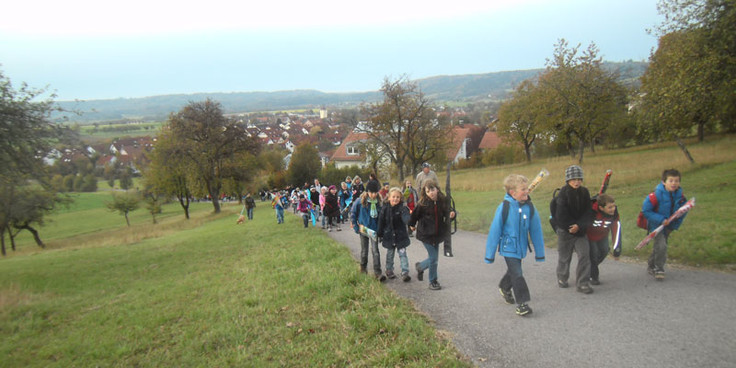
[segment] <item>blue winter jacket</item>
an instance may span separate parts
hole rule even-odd
[[[352,221],[353,228],[356,233],[359,233],[359,225],[361,224],[370,229],[376,231],[378,227],[378,218],[380,217],[381,205],[377,203],[378,217],[374,218],[371,218],[370,213],[370,204],[366,204],[369,206],[367,208],[362,206],[362,202],[360,197],[355,204],[353,208],[353,223]]]
[[[659,226],[683,205],[687,202],[682,193],[682,188],[678,188],[675,192],[668,192],[665,188],[664,183],[659,183],[654,192],[657,198],[658,205],[656,211],[647,194],[642,206],[642,211],[648,222],[648,229],[650,232]],[[686,214],[670,223],[665,229],[671,231],[679,229],[687,213]]]
[[[534,248],[535,256],[535,260],[540,261],[544,261],[545,257],[545,251],[541,221],[538,212],[535,208],[533,217],[530,218],[531,207],[534,204],[525,204],[520,207],[518,202],[510,195],[507,193],[503,199],[509,202],[509,208],[508,215],[502,230],[502,214],[503,202],[499,205],[495,213],[493,221],[490,228],[486,243],[485,262],[490,264],[494,262],[497,249],[501,256],[522,259],[526,256],[530,237]]]

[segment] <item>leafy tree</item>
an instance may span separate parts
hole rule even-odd
[[[365,125],[358,124],[356,130],[366,133],[369,137],[372,156],[377,156],[374,161],[381,157],[386,157],[397,169],[400,181],[404,181],[406,174],[413,175],[423,161],[446,161],[446,150],[451,142],[451,128],[447,122],[438,119],[434,111],[434,107],[420,89],[417,83],[409,81],[406,75],[394,80],[385,77],[381,90],[383,97],[382,102],[362,106],[361,113],[369,118]]]
[[[171,131],[166,130],[162,130],[158,138],[156,148],[150,155],[151,160],[150,164],[144,171],[144,184],[153,192],[175,196],[183,210],[186,219],[190,218],[189,213],[190,199],[192,196],[190,173],[184,160],[181,160],[179,144],[173,137]]]
[[[113,198],[112,202],[108,202],[107,205],[108,209],[114,212],[115,211],[124,216],[128,227],[130,227],[130,224],[128,214],[133,211],[139,208],[141,200],[140,194],[137,192],[125,192],[121,193],[113,193],[112,198]]]
[[[311,183],[315,177],[317,178],[321,170],[321,164],[317,150],[310,143],[303,143],[297,146],[292,154],[289,166],[287,178],[290,184],[300,186],[304,183]]]
[[[727,131],[733,131],[736,126],[736,34],[736,3],[732,0],[660,0],[657,8],[666,19],[657,29],[660,36],[657,50],[650,57],[650,66],[642,77],[642,95],[638,112],[642,133],[656,138],[660,135],[666,139],[674,139],[685,150],[680,138],[696,132],[699,141],[703,141],[706,133],[716,131],[719,127]]]
[[[515,143],[521,143],[525,152],[527,161],[531,163],[531,149],[536,139],[543,134],[543,127],[541,114],[538,106],[541,101],[542,96],[539,95],[539,90],[532,80],[525,80],[515,90],[511,98],[502,104],[499,111],[499,121],[497,127],[498,133],[508,141]]]
[[[579,163],[583,162],[584,148],[588,145],[594,150],[594,143],[610,125],[626,115],[627,90],[617,82],[617,73],[604,69],[595,44],[591,43],[587,49],[580,54],[578,52],[580,45],[569,47],[567,41],[561,39],[556,45],[553,57],[548,63],[547,69],[540,77],[539,85],[545,95],[544,109],[548,130],[556,133],[555,139],[560,139],[570,147],[573,157],[576,153],[572,150],[576,145]]]
[[[68,143],[74,138],[67,128],[56,125],[49,121],[49,115],[55,109],[52,95],[46,99],[38,101],[46,91],[33,89],[24,84],[17,91],[10,81],[0,71],[0,195],[0,239],[3,255],[5,251],[5,232],[10,231],[12,224],[23,224],[18,220],[24,215],[18,212],[20,208],[27,208],[19,204],[26,199],[18,196],[33,189],[35,195],[52,198],[43,209],[39,208],[37,213],[27,224],[34,222],[41,223],[44,215],[53,210],[54,205],[60,197],[50,184],[48,168],[43,160],[52,150],[55,143]]]
[[[237,161],[241,153],[249,152],[256,155],[259,150],[258,143],[252,138],[248,136],[247,132],[233,121],[225,117],[220,103],[208,99],[202,102],[191,102],[177,113],[170,116],[166,129],[171,130],[172,139],[176,140],[181,159],[185,160],[188,169],[192,173],[198,187],[208,194],[212,201],[215,213],[220,213],[219,197],[222,189],[224,179],[233,176],[233,167],[237,167]]]

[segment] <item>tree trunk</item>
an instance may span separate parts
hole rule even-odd
[[[697,130],[698,142],[702,143],[704,140],[704,133],[705,123],[698,123],[697,128]]]
[[[38,231],[28,225],[25,226],[18,228],[20,229],[24,229],[28,231],[32,234],[35,241],[38,246],[45,249],[45,245],[42,241],[39,235]]]
[[[128,211],[127,210],[124,214],[124,216],[126,220],[127,226],[130,227],[130,224],[128,215]]]
[[[694,164],[695,162],[693,158],[684,144],[679,137],[675,137],[676,141],[678,145],[685,155],[688,160],[689,160],[691,164]]]
[[[531,145],[526,145],[525,143],[525,150],[526,158],[527,162],[531,163],[531,153],[530,151]]]
[[[188,213],[189,203],[189,197],[187,196],[181,196],[179,197],[178,197],[180,204],[184,211],[185,215],[186,220],[190,219],[189,212]]]
[[[584,154],[585,143],[584,140],[581,139],[579,143],[579,158],[578,163],[580,166],[583,162]]]
[[[1,233],[0,231],[0,245],[1,253],[4,257],[6,255],[5,238],[5,232],[4,229]]]

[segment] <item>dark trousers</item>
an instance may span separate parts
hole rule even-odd
[[[513,292],[516,303],[520,304],[530,302],[530,293],[526,282],[523,276],[522,269],[521,259],[508,257],[504,257],[507,267],[507,271],[502,278],[499,284],[500,288],[506,291],[513,290]]]

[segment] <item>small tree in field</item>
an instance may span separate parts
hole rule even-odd
[[[113,201],[106,204],[108,208],[112,211],[117,211],[119,214],[124,215],[128,228],[130,225],[129,218],[128,216],[129,212],[133,211],[139,208],[141,199],[137,192],[127,192],[119,194],[113,194]]]

